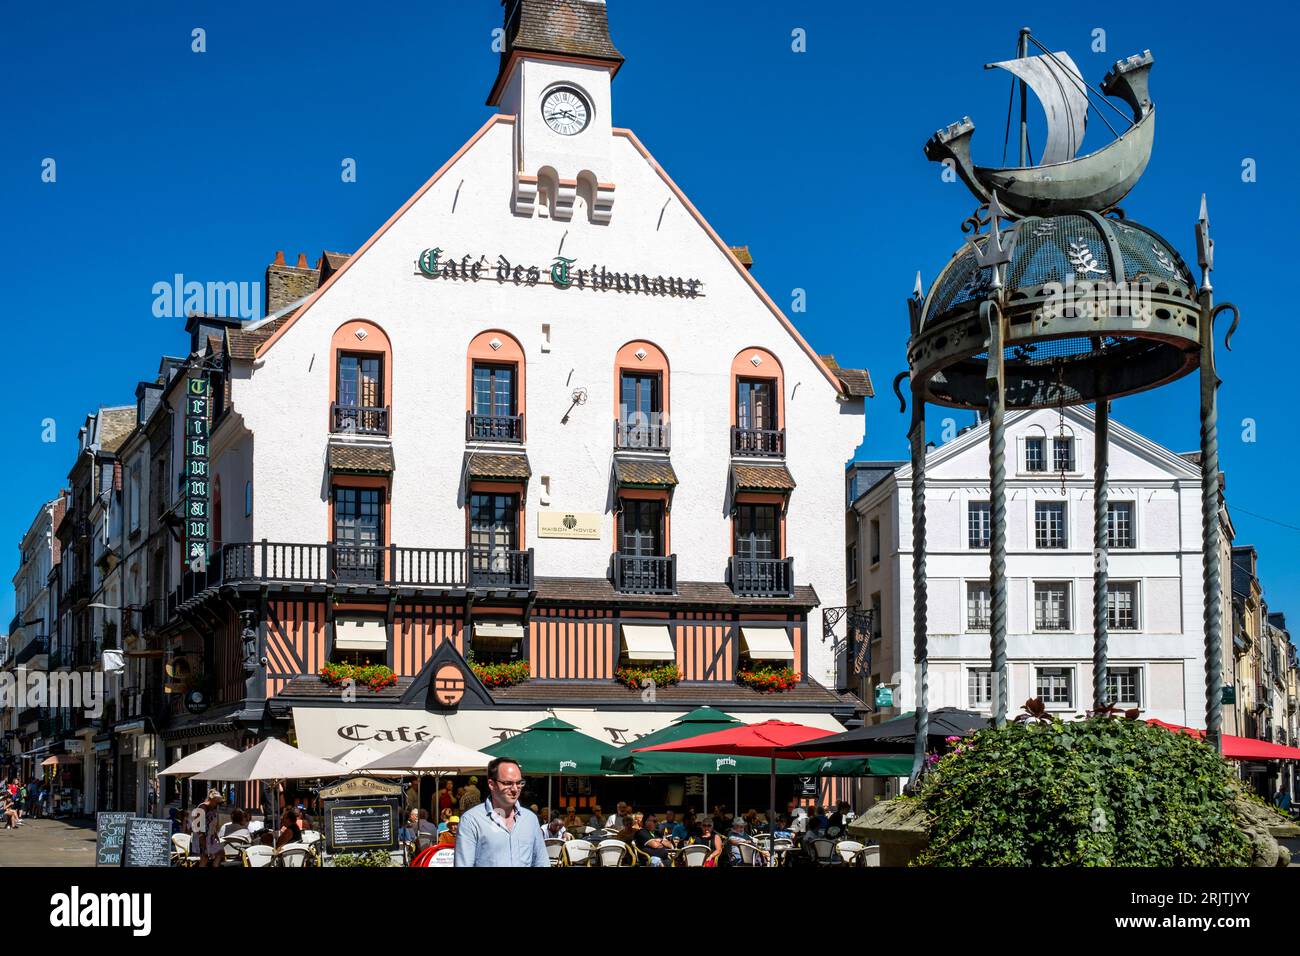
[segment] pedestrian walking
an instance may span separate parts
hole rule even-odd
[[[499,757],[490,762],[487,769],[488,798],[461,813],[455,847],[455,865],[459,867],[550,867],[550,862],[546,850],[540,823],[536,815],[518,802],[525,784],[519,764],[508,758]]]

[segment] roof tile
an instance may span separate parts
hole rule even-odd
[[[367,445],[347,443],[330,443],[328,454],[328,466],[331,471],[340,473],[391,474],[394,469],[394,458],[391,446]]]
[[[499,454],[476,452],[468,452],[465,456],[465,472],[470,479],[503,479],[527,481],[532,474],[526,454]]]
[[[679,483],[670,461],[666,458],[651,459],[628,458],[615,455],[614,464],[615,478],[620,486],[629,486],[674,487]]]
[[[736,463],[732,465],[733,485],[736,490],[781,491],[792,491],[796,484],[787,467],[783,464],[767,465]]]

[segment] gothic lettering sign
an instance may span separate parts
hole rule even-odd
[[[209,379],[202,375],[188,380],[185,397],[185,439],[183,483],[184,553],[186,563],[197,569],[206,568],[211,531],[210,521],[209,402]]]
[[[550,285],[559,289],[573,289],[691,299],[703,297],[703,282],[699,279],[619,271],[595,264],[579,268],[578,260],[557,255],[548,266],[517,264],[499,254],[493,262],[484,254],[476,258],[468,254],[458,258],[446,256],[441,247],[423,249],[416,262],[419,273],[430,279],[443,279],[477,284],[483,281],[504,285],[527,286]]]

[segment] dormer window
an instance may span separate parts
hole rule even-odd
[[[1046,470],[1044,445],[1046,440],[1042,437],[1027,437],[1024,444],[1025,452],[1025,472],[1042,472]]]
[[[1075,472],[1074,438],[1066,436],[1057,436],[1052,439],[1053,451],[1053,470],[1057,472]]]

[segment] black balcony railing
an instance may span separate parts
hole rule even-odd
[[[480,415],[469,412],[466,417],[466,440],[480,442],[523,442],[523,415],[502,416]]]
[[[186,572],[168,600],[168,615],[173,615],[178,604],[186,602],[207,589],[247,581],[359,584],[457,589],[487,587],[531,590],[533,581],[533,551],[486,550],[480,553],[466,549],[406,548],[396,546],[366,547],[330,543],[308,544],[263,542],[222,545],[213,555],[205,572]]]
[[[648,556],[617,553],[613,557],[613,585],[615,590],[622,593],[657,594],[676,594],[676,555]]]
[[[389,436],[389,407],[348,406],[331,403],[331,429],[333,433],[353,434],[373,436]]]
[[[1038,617],[1035,622],[1035,630],[1042,631],[1065,631],[1071,629],[1070,621],[1066,618],[1062,617]]]
[[[733,426],[731,430],[731,451],[732,455],[777,457],[784,456],[786,450],[785,429],[765,429],[739,428]]]
[[[15,663],[20,666],[27,663],[39,656],[48,655],[48,640],[44,638],[36,638],[31,640],[18,651],[15,656]]]
[[[670,447],[670,435],[668,422],[652,422],[641,420],[616,420],[614,424],[615,449],[627,449],[661,451],[668,451]]]
[[[469,550],[469,585],[475,588],[504,588],[514,590],[533,590],[533,550],[521,551],[501,549],[475,548]]]
[[[733,556],[730,560],[730,573],[732,589],[737,595],[755,597],[788,597],[793,595],[793,558],[774,559],[760,558],[746,558]]]
[[[85,578],[78,577],[67,584],[60,597],[61,605],[69,606],[89,597],[90,592],[89,583]]]
[[[99,649],[97,643],[93,640],[82,640],[76,646],[76,653],[73,666],[77,668],[84,668],[93,667],[97,664],[99,657]]]

